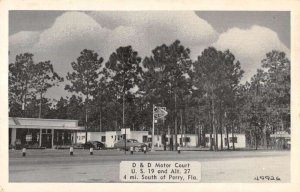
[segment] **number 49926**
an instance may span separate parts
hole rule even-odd
[[[280,177],[276,176],[277,177],[273,176],[257,176],[253,179],[259,181],[265,180],[269,180],[269,181],[273,180],[276,181],[280,181],[281,180]]]

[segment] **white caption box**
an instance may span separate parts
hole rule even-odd
[[[201,166],[200,162],[192,161],[122,161],[120,164],[120,180],[124,182],[183,182],[199,182],[201,179]]]

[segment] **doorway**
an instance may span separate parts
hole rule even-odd
[[[42,136],[41,147],[50,148],[52,148],[52,134],[42,134]]]
[[[44,129],[42,130],[41,141],[41,147],[50,148],[52,148],[52,136],[51,129]]]

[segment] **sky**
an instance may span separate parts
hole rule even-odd
[[[284,51],[290,57],[290,12],[276,11],[278,12],[262,11],[167,11],[46,11],[9,11],[9,61],[14,63],[16,54],[28,52],[33,53],[35,62],[50,60],[56,72],[65,77],[68,72],[72,71],[70,63],[76,60],[83,49],[91,49],[97,52],[106,62],[110,54],[115,51],[118,47],[130,45],[137,51],[141,57],[150,56],[153,49],[157,46],[163,44],[169,45],[178,38],[185,47],[191,48],[191,57],[194,61],[206,47],[213,46],[219,50],[229,49],[241,63],[241,67],[245,72],[242,82],[248,81],[255,74],[257,69],[261,68],[261,61],[267,52],[274,50]],[[50,89],[45,96],[57,99],[67,94],[63,85]]]

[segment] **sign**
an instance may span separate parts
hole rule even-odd
[[[130,133],[130,128],[122,128],[121,130],[121,134],[125,134],[125,129],[126,131],[126,135],[129,135]]]
[[[153,114],[152,118],[153,116],[152,132],[152,140],[154,137],[154,130],[155,124],[157,121],[157,119],[162,118],[163,118],[168,114],[166,110],[166,107],[158,107],[154,105],[153,106]],[[152,150],[154,150],[154,144],[152,141]]]
[[[120,164],[120,180],[124,182],[166,182],[171,183],[169,182],[182,183],[186,182],[193,183],[200,182],[201,178],[201,166],[200,162],[194,161],[122,161]]]
[[[31,134],[27,134],[26,137],[26,142],[28,142],[32,141],[32,135]]]
[[[288,132],[284,131],[277,131],[279,132],[275,132],[275,134],[271,134],[270,137],[275,137],[276,138],[277,137],[290,138],[290,134]]]
[[[165,117],[168,113],[166,110],[166,107],[155,107],[154,110],[154,118],[157,119]]]

